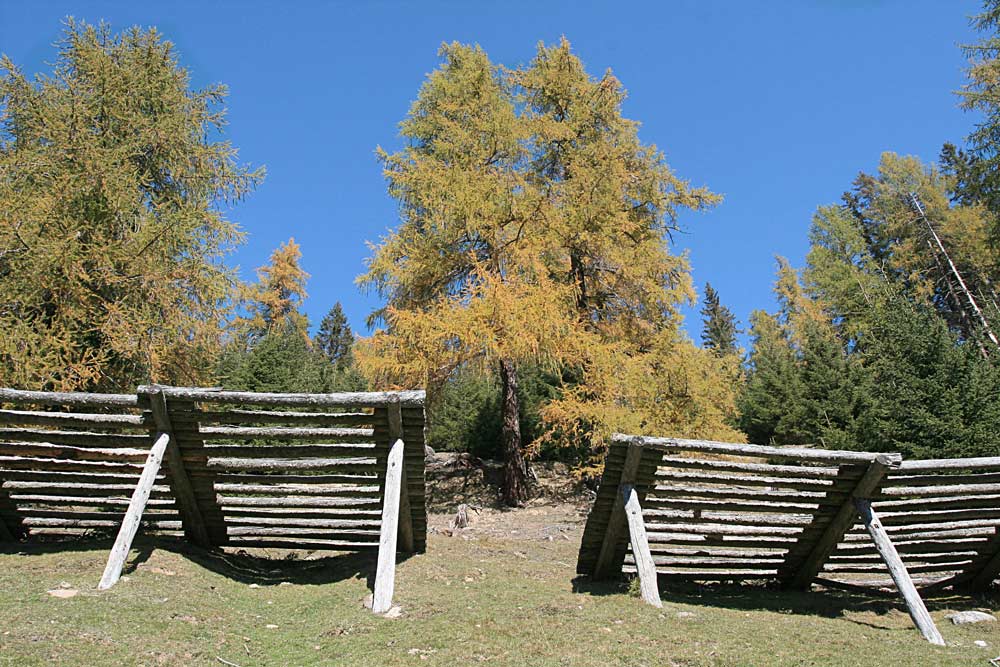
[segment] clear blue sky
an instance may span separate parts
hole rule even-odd
[[[398,147],[397,129],[426,74],[435,68],[441,41],[478,42],[495,61],[513,66],[531,59],[537,42],[567,36],[593,75],[611,67],[630,92],[624,113],[642,122],[641,139],[659,145],[678,174],[725,195],[725,203],[709,213],[686,216],[677,247],[690,249],[696,284],[711,282],[745,325],[750,310],[773,307],[774,254],[786,255],[797,267],[804,261],[810,216],[818,205],[835,202],[860,170],[873,170],[881,152],[889,150],[935,160],[943,141],[962,141],[976,119],[958,110],[953,92],[962,85],[964,61],[957,45],[975,39],[967,23],[979,4],[968,0],[724,2],[692,1],[648,2],[357,2],[261,1],[138,2],[89,0],[0,0],[0,50],[29,72],[46,70],[63,16],[109,21],[115,29],[155,25],[175,44],[197,87],[219,81],[230,86],[228,135],[245,161],[268,168],[264,185],[231,214],[250,235],[233,259],[247,279],[276,246],[293,235],[303,248],[303,266],[311,275],[307,311],[315,325],[336,299],[343,303],[354,330],[365,333],[364,318],[377,301],[359,293],[353,282],[368,253],[365,244],[396,224],[396,207],[388,195],[372,149]],[[696,340],[701,326],[696,308],[688,310],[688,330]]]

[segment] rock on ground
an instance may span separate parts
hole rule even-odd
[[[996,622],[996,617],[990,614],[978,611],[965,611],[948,615],[947,618],[951,620],[953,624],[959,625],[986,622]]]

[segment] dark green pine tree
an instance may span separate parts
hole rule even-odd
[[[737,344],[736,337],[739,332],[734,315],[727,307],[721,304],[718,293],[710,284],[706,282],[704,304],[701,312],[703,319],[702,339],[704,348],[712,350],[717,356],[722,356],[737,353]]]
[[[354,340],[354,336],[345,316],[340,302],[338,301],[323,318],[314,340],[315,347],[325,355],[337,369],[344,369],[352,364],[352,351]]]
[[[806,409],[802,402],[804,394],[796,351],[775,317],[762,311],[757,311],[751,315],[751,351],[747,371],[747,380],[737,401],[739,413],[738,427],[747,435],[750,442],[758,444],[801,444],[807,437],[802,428]]]

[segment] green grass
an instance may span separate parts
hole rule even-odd
[[[223,665],[219,658],[242,667],[273,665],[626,665],[631,666],[774,665],[986,666],[1000,651],[1000,624],[955,627],[943,618],[948,609],[997,609],[997,599],[948,599],[931,601],[932,612],[949,646],[942,648],[924,643],[897,601],[836,593],[786,593],[757,588],[670,588],[664,595],[664,609],[654,609],[628,594],[628,584],[593,586],[573,580],[578,531],[568,540],[521,539],[479,535],[468,539],[430,535],[427,553],[405,560],[397,571],[396,598],[404,616],[393,620],[375,616],[363,607],[370,571],[369,557],[349,556],[310,560],[264,561],[185,550],[173,543],[143,543],[132,553],[127,578],[107,593],[94,590],[107,554],[107,543],[83,543],[70,547],[22,547],[20,552],[0,551],[0,665]],[[56,599],[45,592],[67,581],[81,591],[75,598]],[[986,649],[973,646],[976,638],[990,642]]]

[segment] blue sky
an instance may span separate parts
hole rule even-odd
[[[376,239],[397,223],[396,206],[388,197],[373,149],[398,147],[397,129],[426,74],[437,66],[441,41],[479,42],[496,62],[513,65],[529,61],[539,40],[551,43],[566,35],[593,75],[611,68],[629,91],[624,114],[642,123],[640,138],[661,148],[679,175],[726,196],[718,209],[682,218],[686,232],[676,238],[677,249],[689,249],[696,283],[711,282],[744,324],[753,308],[773,308],[774,254],[786,255],[797,267],[804,261],[810,216],[818,205],[835,202],[860,170],[873,170],[883,150],[935,160],[944,141],[960,142],[976,119],[958,109],[953,91],[962,86],[965,62],[957,45],[974,40],[967,18],[980,8],[977,2],[824,0],[773,2],[501,2],[213,2],[0,0],[0,49],[28,72],[45,71],[64,17],[110,22],[115,29],[155,25],[175,44],[197,87],[220,81],[229,86],[227,135],[246,162],[268,168],[264,185],[230,214],[250,235],[232,259],[247,279],[277,245],[293,236],[303,247],[303,266],[311,275],[306,309],[314,324],[339,299],[358,333],[378,298],[360,294],[353,282],[368,254],[365,241]],[[701,326],[696,307],[688,310],[688,331],[697,339]]]

